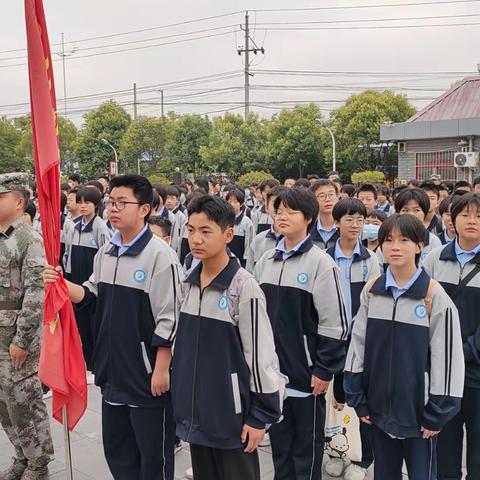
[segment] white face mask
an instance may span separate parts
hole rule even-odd
[[[363,227],[362,238],[363,240],[374,241],[378,240],[378,234],[380,227],[380,226],[372,224],[365,224]]]

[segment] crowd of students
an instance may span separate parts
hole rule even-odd
[[[329,178],[286,179],[282,186],[274,179],[244,188],[200,178],[194,184],[154,185],[136,174],[101,178],[83,185],[74,177],[63,188],[63,253],[58,266],[48,266],[44,272],[44,282],[54,282],[64,272],[75,308],[89,379],[102,389],[102,435],[106,460],[115,479],[173,479],[175,443],[189,442],[193,471],[187,474],[197,480],[245,480],[261,478],[257,449],[269,436],[276,480],[320,480],[323,467],[330,476],[362,480],[373,462],[375,480],[401,480],[404,461],[411,480],[461,480],[465,427],[468,480],[480,480],[480,180],[448,184],[436,179],[421,183],[414,181],[391,190],[382,185],[344,185],[333,171]],[[345,403],[354,408],[360,419],[362,461],[351,462],[343,458],[324,458],[326,408],[344,409]],[[334,405],[325,405],[325,392],[333,387]],[[42,221],[33,211],[33,224]]]

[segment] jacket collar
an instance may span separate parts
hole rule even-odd
[[[288,259],[301,255],[309,251],[314,245],[314,244],[310,235],[300,246],[299,248],[288,257]],[[269,258],[271,259],[272,258],[276,261],[282,261],[283,259],[283,252],[276,250],[274,250],[272,254],[271,254]]]
[[[230,257],[229,263],[227,265],[212,281],[207,288],[213,288],[222,291],[228,289],[232,281],[240,266],[236,258]],[[192,271],[184,281],[191,284],[201,288],[200,276],[203,265],[201,261]]]
[[[428,274],[423,270],[418,278],[413,284],[406,292],[402,294],[402,297],[406,297],[410,298],[419,299],[425,298],[427,294],[430,282],[430,278]],[[372,294],[387,296],[391,296],[390,289],[386,289],[386,276],[387,275],[383,274],[376,280],[370,290]]]
[[[445,261],[457,261],[457,257],[455,249],[455,245],[458,239],[456,238],[446,245],[444,247],[440,254],[440,260]],[[480,253],[476,254],[470,261],[471,263],[480,264]]]
[[[82,228],[82,218],[81,216],[79,221],[74,220],[76,221],[75,225],[75,229],[78,231],[83,233],[90,232],[93,230],[93,225],[95,221],[96,217],[96,215],[88,224],[87,223],[83,229]]]
[[[124,252],[122,256],[129,256],[134,257],[139,255],[144,249],[147,245],[151,239],[153,235],[148,227],[138,240],[128,248],[126,252]],[[116,245],[112,245],[110,249],[106,251],[107,254],[113,256],[118,257],[119,251],[119,247]]]
[[[369,251],[359,240],[359,253],[354,253],[353,258],[353,263],[360,262],[360,261],[369,259],[371,256]],[[328,248],[326,252],[328,254],[335,260],[335,253],[336,243],[332,247]]]

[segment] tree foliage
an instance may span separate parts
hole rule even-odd
[[[351,175],[351,180],[353,184],[372,183],[372,184],[379,183],[383,183],[385,178],[384,173],[379,171],[364,171],[360,172],[356,172]]]
[[[119,105],[113,101],[106,101],[99,108],[88,113],[84,116],[85,122],[83,127],[78,136],[76,144],[76,155],[79,161],[80,171],[88,178],[93,178],[106,171],[108,168],[109,161],[114,160],[114,153],[110,147],[102,142],[102,139],[107,139],[119,153],[121,141],[131,121],[130,115]],[[122,173],[122,160],[120,157],[119,162],[119,169]]]
[[[0,173],[4,173],[18,171],[33,171],[25,164],[25,159],[18,155],[16,151],[16,148],[21,139],[21,133],[14,125],[14,124],[5,118],[0,118]]]
[[[271,174],[264,171],[250,171],[240,176],[237,180],[237,184],[242,187],[246,187],[254,183],[260,184],[262,181],[271,179],[275,178]]]
[[[411,106],[405,97],[390,91],[379,92],[370,90],[349,97],[343,106],[331,112],[329,125],[334,132],[337,150],[337,168],[344,177],[348,177],[357,170],[377,170],[386,171],[398,161],[395,151],[380,147],[380,125],[385,122],[404,122],[415,113],[415,109]],[[326,149],[327,156],[331,157],[331,146]]]

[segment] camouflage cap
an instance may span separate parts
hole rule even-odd
[[[20,172],[14,172],[10,173],[0,174],[0,193],[3,193],[15,191],[28,191],[29,187],[29,174]]]

